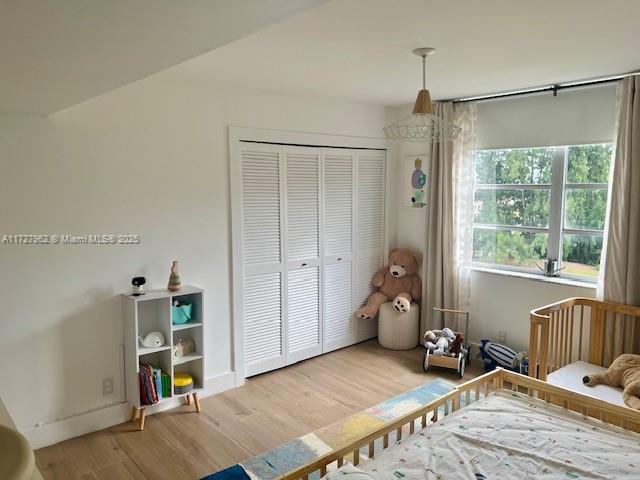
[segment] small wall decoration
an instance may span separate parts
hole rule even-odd
[[[404,158],[403,171],[403,184],[404,204],[406,207],[419,208],[426,206],[427,198],[427,176],[425,172],[427,168],[427,161],[424,156],[407,156]]]

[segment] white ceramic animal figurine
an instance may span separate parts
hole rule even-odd
[[[151,348],[164,346],[165,340],[163,333],[158,331],[153,331],[149,333],[143,338],[141,335],[139,338],[139,340],[143,347]]]

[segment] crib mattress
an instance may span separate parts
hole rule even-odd
[[[586,375],[606,372],[606,368],[583,361],[578,361],[569,364],[547,375],[547,383],[577,392],[586,395],[617,405],[625,406],[622,395],[622,389],[613,387],[606,385],[598,385],[590,387],[583,384],[582,378]]]
[[[347,465],[329,474],[329,480],[402,480],[425,479],[431,480],[490,479],[636,479],[640,478],[640,435],[598,421],[518,393],[502,391],[465,407],[383,451],[357,468]]]

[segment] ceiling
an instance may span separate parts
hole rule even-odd
[[[41,114],[52,113],[183,62],[321,4],[327,0],[25,0],[1,0],[0,5],[0,111]]]
[[[413,101],[421,82],[421,60],[410,52],[421,45],[435,47],[438,51],[427,61],[427,83],[434,99],[457,98],[591,78],[640,69],[639,43],[640,35],[640,0],[618,0],[611,2],[599,0],[332,0],[319,7],[206,54],[173,69],[170,73],[249,87],[342,98],[385,105],[401,104]]]

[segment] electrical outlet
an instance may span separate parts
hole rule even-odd
[[[113,377],[110,377],[103,379],[102,386],[102,392],[103,396],[109,395],[113,394],[114,390],[114,382]]]
[[[498,334],[498,341],[503,344],[506,343],[507,336],[507,332],[505,331],[499,331]]]

